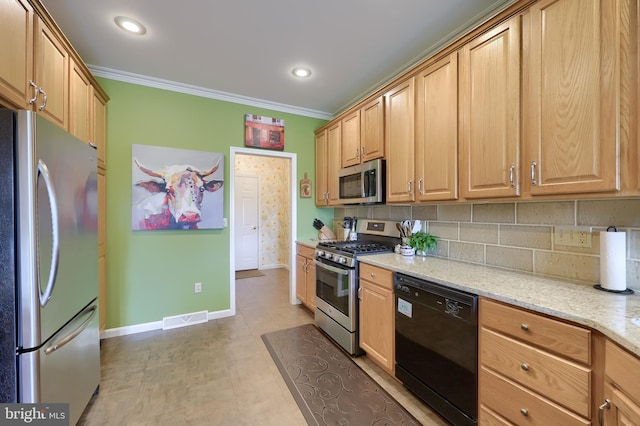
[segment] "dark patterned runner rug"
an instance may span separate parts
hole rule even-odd
[[[345,353],[312,324],[265,334],[261,336],[265,344],[309,425],[421,425],[418,421],[384,390]]]

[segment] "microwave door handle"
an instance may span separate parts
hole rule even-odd
[[[370,177],[368,172],[363,172],[362,175],[362,197],[368,197],[370,193],[369,183],[370,181],[369,179]]]

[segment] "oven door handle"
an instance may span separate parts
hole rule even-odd
[[[341,275],[349,275],[350,270],[340,268],[332,266],[314,259],[314,264],[320,267]]]

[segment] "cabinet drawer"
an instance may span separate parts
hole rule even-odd
[[[554,425],[590,425],[590,422],[517,384],[482,367],[481,366],[480,377],[481,403],[496,413],[507,420],[516,424],[537,425],[543,426]]]
[[[607,340],[605,346],[605,374],[618,388],[623,389],[626,394],[632,397],[636,404],[640,404],[640,360],[619,347],[612,342]]]
[[[515,340],[481,327],[480,334],[481,348],[479,360],[481,364],[518,383],[540,394],[585,417],[590,417],[591,386],[590,387],[591,371],[586,368]]]
[[[393,289],[393,272],[389,270],[385,269],[362,263],[360,265],[360,273],[359,277],[368,281],[388,289]]]
[[[480,302],[479,315],[480,323],[486,327],[514,337],[527,343],[538,346],[544,349],[585,364],[590,365],[591,332],[583,328],[495,302],[482,298]]]
[[[310,247],[299,244],[297,244],[296,247],[296,252],[297,254],[307,258],[312,259],[315,257],[315,249]]]
[[[485,406],[481,405],[480,408],[479,418],[478,424],[481,426],[512,426],[513,424],[509,422]]]

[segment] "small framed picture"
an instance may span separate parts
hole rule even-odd
[[[245,146],[259,148],[284,151],[284,119],[279,119],[249,114],[245,114]]]
[[[306,171],[304,174],[304,178],[300,180],[300,197],[303,198],[311,198],[312,187],[312,183],[310,179],[308,179],[308,176]]]

